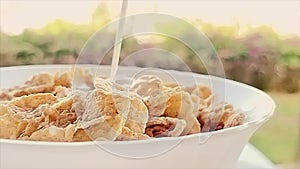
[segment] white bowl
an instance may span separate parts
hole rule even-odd
[[[275,105],[272,99],[265,93],[257,89],[247,85],[233,81],[220,78],[196,74],[188,72],[168,71],[175,78],[187,85],[192,85],[196,81],[209,85],[213,84],[225,86],[226,96],[226,101],[241,109],[248,109],[246,123],[242,125],[212,132],[202,133],[179,137],[154,139],[137,141],[113,142],[73,142],[69,143],[65,142],[40,142],[0,139],[0,168],[123,168],[184,168],[232,168],[252,134],[266,121],[273,115]],[[42,72],[55,72],[64,70],[68,70],[71,66],[63,65],[40,65],[38,66],[28,66],[8,67],[0,68],[0,86],[2,89],[14,86],[23,82],[35,74]],[[134,67],[119,67],[118,75],[122,76],[125,75],[131,76],[143,69]],[[109,74],[109,66],[101,66],[101,73]],[[94,71],[98,66],[84,65]]]

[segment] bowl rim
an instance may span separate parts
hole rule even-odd
[[[220,134],[224,133],[225,134],[237,130],[241,131],[251,127],[255,125],[260,125],[267,121],[273,116],[276,105],[272,97],[267,94],[261,90],[249,85],[239,82],[232,80],[211,75],[207,75],[190,72],[186,72],[174,70],[163,69],[163,70],[174,73],[174,74],[183,75],[187,73],[192,73],[193,77],[204,78],[211,78],[218,81],[223,80],[228,84],[238,85],[253,91],[270,101],[271,106],[269,112],[261,118],[250,121],[238,126],[236,126],[219,130],[201,133],[197,133],[189,135],[182,136],[176,137],[170,137],[152,138],[145,140],[118,141],[97,141],[96,145],[97,144],[104,144],[102,145],[109,144],[125,145],[138,144],[145,144],[154,142],[173,141],[177,141],[191,139],[198,137],[209,137],[215,134]],[[30,145],[43,146],[91,146],[95,145],[95,141],[77,142],[62,142],[40,141],[20,140],[10,139],[6,139],[0,138],[0,148],[2,144]],[[58,68],[71,68],[75,64],[46,64],[44,65],[24,65],[20,66],[0,67],[0,72],[18,69],[24,69],[41,68],[46,67],[51,69]],[[144,69],[143,67],[125,66],[119,66],[119,68],[124,69]],[[77,64],[85,67],[100,66],[93,64]],[[102,67],[109,68],[111,65],[99,65]],[[154,69],[159,69],[158,67]]]

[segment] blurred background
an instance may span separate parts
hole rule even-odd
[[[277,105],[274,117],[255,133],[250,141],[254,145],[276,164],[285,168],[295,167],[299,159],[299,124],[300,96],[299,92],[300,84],[300,1],[294,0],[237,1],[239,0],[211,1],[206,0],[196,1],[147,1],[129,0],[128,11],[129,15],[150,12],[159,12],[179,17],[184,19],[192,24],[200,30],[210,39],[223,63],[227,78],[246,83],[265,91],[273,97]],[[90,36],[105,25],[118,18],[121,6],[121,0],[108,1],[90,0],[55,1],[46,0],[42,1],[30,0],[1,0],[0,9],[0,66],[10,66],[34,64],[60,64],[65,63],[70,64],[75,63],[83,46]],[[121,60],[127,56],[139,50],[157,47],[170,51],[181,57],[193,72],[206,73],[201,63],[190,49],[173,39],[148,35],[128,38],[123,41]],[[184,27],[180,27],[167,23],[158,28],[176,31],[183,36],[191,36]],[[111,50],[102,62],[102,64],[111,64]],[[150,66],[145,62],[139,62],[136,66]],[[172,64],[173,69],[181,69],[180,65]],[[157,67],[168,68],[168,65],[161,65]],[[90,64],[93,60],[86,59]]]

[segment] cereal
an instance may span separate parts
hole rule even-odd
[[[0,94],[0,100],[4,100],[5,99],[10,100],[15,97],[20,97],[26,95],[42,93],[47,93],[52,91],[53,90],[54,80],[53,76],[51,74],[47,73],[42,73],[32,77],[32,79],[28,81],[26,81],[24,85],[9,89],[3,92],[0,92],[1,93],[6,93],[4,94]]]
[[[235,112],[232,105],[231,105],[227,103],[222,103],[218,105],[213,109],[212,107],[211,107],[201,110],[197,118],[201,124],[203,133],[204,132],[218,130],[225,128],[233,127],[239,125],[243,124],[243,123],[245,119],[246,118],[244,114]]]
[[[14,139],[18,138],[22,130],[24,130],[25,127],[23,126],[26,126],[25,122],[19,119],[13,117],[10,113],[7,107],[0,105],[0,110],[2,114],[0,117],[0,138],[9,138]]]
[[[176,118],[166,117],[154,117],[147,123],[146,132],[145,132],[148,136],[153,137],[161,137],[165,136],[174,137],[182,135],[185,128],[186,128],[186,124],[185,120],[181,120]]]
[[[51,93],[53,94],[57,97],[59,98],[63,98],[68,96],[71,92],[71,89],[63,86],[58,85],[60,86],[55,86],[54,91]]]
[[[188,134],[199,133],[201,129],[200,124],[197,119],[193,112],[194,108],[193,101],[192,103],[191,97],[187,92],[183,91],[172,93],[168,100],[167,105],[166,111],[165,111],[164,115],[168,117],[183,119],[186,121],[187,125],[184,131],[183,130],[183,134]]]
[[[38,141],[51,141],[64,142],[68,142],[72,141],[75,130],[75,126],[71,124],[64,128],[60,128],[55,126],[49,126],[39,130],[31,134],[31,136],[27,139],[31,140]]]
[[[149,116],[148,115],[148,110],[142,99],[137,95],[133,93],[130,93],[130,108],[127,120],[126,121],[125,126],[127,127],[131,130],[138,133],[143,133],[145,132],[146,124],[148,121]]]
[[[123,96],[119,94],[111,94],[111,87],[105,86],[98,87],[86,96],[85,112],[82,115],[79,124],[79,129],[85,129],[86,134],[90,136],[93,139],[100,139],[115,140],[121,133],[127,119],[130,107],[130,101],[129,97]]]
[[[164,91],[160,90],[155,90],[149,94],[149,96],[144,99],[145,103],[147,106],[149,112],[149,116],[152,117],[158,117],[163,115],[165,111],[167,106],[167,102],[168,96]]]
[[[0,138],[40,141],[71,142],[77,142],[97,140],[125,141],[134,140],[139,140],[160,137],[175,137],[203,132],[213,131],[236,126],[244,123],[246,117],[243,113],[237,112],[231,104],[222,102],[217,104],[213,103],[214,97],[210,88],[204,85],[184,86],[168,83],[164,83],[159,77],[152,75],[144,75],[134,80],[132,84],[128,89],[107,79],[99,77],[93,78],[92,74],[86,70],[72,68],[71,71],[54,73],[41,73],[33,77],[20,86],[0,91]],[[82,84],[87,87],[81,88]]]
[[[130,88],[130,89],[138,94],[143,97],[143,96],[147,96],[153,92],[153,91],[157,90],[161,90],[163,88],[163,84],[162,80],[157,77],[158,76],[150,75],[144,75],[134,80]]]
[[[53,104],[57,100],[55,96],[53,94],[49,93],[40,93],[38,94],[33,94],[26,96],[19,97],[13,100],[9,103],[11,104],[18,107],[22,109],[29,110],[33,110],[39,107],[40,105],[45,104]]]
[[[147,135],[142,133],[136,132],[127,127],[123,127],[122,132],[117,138],[116,141],[122,141],[137,140],[147,139],[150,137]]]

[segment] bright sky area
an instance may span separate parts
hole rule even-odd
[[[188,1],[184,0],[178,1],[164,0],[163,2],[156,0],[149,1],[143,0],[129,0],[128,13],[133,14],[155,11],[172,15],[179,17],[196,18],[215,24],[222,25],[230,25],[238,23],[242,25],[249,25],[253,26],[266,25],[270,26],[275,29],[278,33],[282,34],[297,33],[300,37],[300,0],[255,0],[251,1],[235,0],[225,0],[221,1],[215,0],[194,0]],[[101,1],[99,0],[43,0],[0,0],[0,27],[3,32],[11,34],[19,34],[26,28],[40,28],[44,26],[48,23],[57,19],[60,19],[79,24],[89,23],[92,19],[92,13],[100,2],[105,2],[109,7],[112,16],[115,20],[119,13],[122,0]]]

